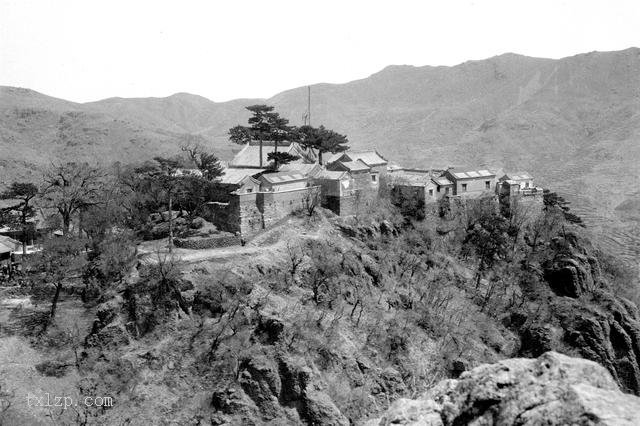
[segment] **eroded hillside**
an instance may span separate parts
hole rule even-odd
[[[67,281],[56,321],[42,333],[41,312],[47,313],[52,288],[37,281],[3,289],[2,346],[3,390],[13,403],[3,414],[8,421],[49,422],[85,421],[91,424],[153,424],[162,421],[183,424],[355,424],[382,415],[395,399],[423,394],[442,379],[453,378],[478,365],[516,356],[538,356],[549,349],[599,362],[609,373],[607,389],[617,387],[628,393],[640,393],[640,315],[637,308],[637,283],[568,224],[561,227],[545,221],[523,226],[518,233],[487,203],[460,214],[412,222],[383,204],[374,211],[344,220],[323,210],[310,217],[303,213],[235,248],[213,249],[191,257],[197,251],[177,250],[172,255],[144,244],[124,277],[95,280],[101,257],[92,260],[82,275]],[[55,411],[24,406],[28,393],[39,394],[52,388],[73,396],[99,395],[113,397],[113,407]],[[477,267],[486,250],[492,253],[490,270]]]

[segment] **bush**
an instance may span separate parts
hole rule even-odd
[[[64,362],[60,360],[47,360],[35,366],[36,370],[42,374],[46,376],[59,378],[64,376],[67,372],[67,368],[73,365]]]

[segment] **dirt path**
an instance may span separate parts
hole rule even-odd
[[[283,223],[256,236],[244,246],[233,246],[210,249],[195,250],[193,249],[173,248],[172,253],[176,260],[183,263],[195,263],[203,261],[223,261],[228,259],[249,256],[259,256],[266,253],[272,253],[285,247],[290,238],[315,239],[326,234],[328,222],[322,215],[311,227],[305,223],[303,219],[293,217]],[[138,257],[140,262],[144,264],[158,264],[158,257],[163,258],[168,255],[167,244],[167,239],[142,243],[138,247]]]

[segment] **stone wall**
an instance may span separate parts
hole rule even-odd
[[[494,203],[492,207],[496,212],[500,210],[500,206],[497,195],[492,195],[488,194],[484,196],[472,198],[468,198],[457,196],[450,196],[442,198],[437,204],[438,208],[438,212],[441,217],[445,217],[447,220],[466,215],[469,210],[473,208],[475,204],[480,203],[490,197]]]
[[[251,193],[247,194],[236,195],[236,199],[238,203],[238,217],[236,217],[238,232],[244,235],[249,235],[258,232],[264,228],[262,212],[259,205],[261,198],[260,193]]]
[[[212,202],[206,204],[202,217],[214,224],[218,229],[233,233],[240,233],[244,235],[251,235],[271,226],[283,218],[300,209],[304,209],[310,197],[320,197],[320,187],[315,186],[290,191],[272,192],[262,192],[242,194],[233,194],[228,203]]]
[[[524,194],[520,192],[510,191],[512,192],[504,192],[499,195],[499,199],[501,211],[503,214],[508,215],[512,211],[517,210],[520,215],[525,215],[529,220],[541,212],[544,206],[542,191],[536,193],[528,194]]]
[[[355,208],[357,200],[355,193],[350,194],[352,195],[346,195],[341,197],[333,196],[329,196],[323,197],[322,202],[322,206],[330,210],[336,214],[340,216],[349,216],[355,214]]]
[[[241,244],[241,236],[227,233],[223,233],[215,236],[203,238],[198,238],[180,239],[178,238],[174,239],[174,245],[179,248],[196,249],[209,249],[232,246]]]
[[[320,202],[315,200],[312,201],[311,198],[320,196],[320,187],[315,186],[296,190],[277,192],[262,192],[258,193],[257,202],[258,209],[262,212],[262,217],[263,227],[269,227],[282,218],[298,210],[305,209],[308,202]]]
[[[217,229],[233,233],[240,232],[240,225],[239,221],[240,213],[240,206],[236,195],[236,197],[229,198],[229,202],[212,202],[206,203],[202,210],[201,216],[206,220],[214,224]]]
[[[367,172],[366,173],[360,172],[358,173],[351,173],[354,181],[354,187],[356,190],[369,191],[378,191],[378,182],[372,182],[371,173]]]

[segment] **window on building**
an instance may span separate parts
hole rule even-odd
[[[440,192],[441,187],[439,186],[437,186],[437,192]]]
[[[377,176],[372,174],[371,177],[372,181],[375,182],[376,182],[377,178]]]
[[[253,188],[247,188],[246,191],[247,193],[251,193],[253,190]]]
[[[449,192],[449,188],[445,188],[445,194],[448,194]]]
[[[467,184],[463,184],[461,185],[462,189],[462,192],[466,192],[467,190]]]
[[[433,189],[429,189],[429,196],[433,196]]]
[[[529,188],[529,182],[526,182],[525,184],[525,188]]]
[[[485,181],[485,189],[490,189],[491,186],[491,182],[489,181]]]

